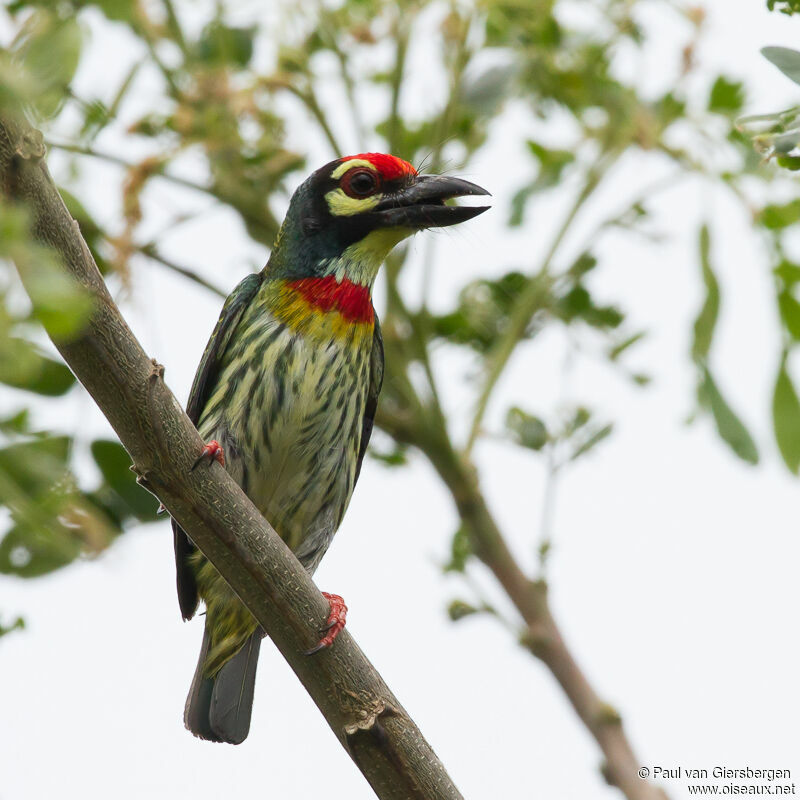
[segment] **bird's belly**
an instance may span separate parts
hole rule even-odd
[[[369,352],[357,342],[309,339],[288,329],[265,327],[265,350],[255,358],[245,349],[240,362],[247,365],[243,370],[234,357],[220,376],[220,385],[236,385],[217,414],[201,419],[201,433],[206,439],[219,438],[226,451],[229,470],[270,523],[307,566],[314,568],[338,527],[352,494],[359,450],[369,368]]]

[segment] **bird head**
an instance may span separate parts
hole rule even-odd
[[[446,200],[467,195],[489,195],[486,190],[465,180],[444,175],[420,175],[409,162],[388,154],[365,153],[332,161],[314,172],[294,193],[267,268],[268,274],[289,280],[331,276],[370,288],[381,264],[395,244],[417,231],[428,228],[450,226],[470,219],[487,210],[487,206],[446,206]]]

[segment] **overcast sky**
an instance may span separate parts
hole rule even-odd
[[[564,342],[554,330],[519,351],[501,385],[487,422],[496,428],[512,402],[545,413],[565,398],[588,403],[618,423],[613,438],[567,473],[559,488],[549,575],[554,612],[581,665],[601,695],[620,711],[643,766],[790,768],[800,784],[798,583],[800,486],[780,464],[769,426],[770,386],[777,368],[778,338],[768,267],[741,211],[725,197],[689,182],[658,200],[659,229],[670,234],[658,248],[617,238],[605,240],[596,292],[631,311],[631,328],[647,327],[652,333],[631,355],[631,364],[654,377],[652,387],[639,391],[591,359],[579,359],[565,387],[561,372]],[[182,728],[182,709],[200,646],[202,621],[182,624],[175,595],[171,533],[166,521],[130,532],[100,558],[37,581],[0,580],[0,612],[25,614],[28,629],[2,639],[0,695],[0,800],[224,797],[349,800],[374,796],[290,670],[269,642],[262,649],[251,734],[240,748],[198,742]],[[616,798],[599,776],[600,754],[548,672],[492,620],[447,621],[446,604],[467,592],[440,572],[457,516],[426,462],[414,457],[410,469],[390,470],[368,460],[345,521],[314,579],[322,589],[343,594],[350,608],[348,627],[421,728],[466,798]],[[546,220],[509,235],[502,223],[521,172],[509,168],[528,117],[512,108],[466,176],[491,189],[497,209],[436,240],[433,304],[445,308],[468,276],[530,264]],[[154,267],[143,266],[123,310],[147,351],[166,366],[166,380],[183,402],[220,304],[218,299]],[[699,55],[707,83],[721,70],[748,83],[753,114],[795,105],[800,92],[757,54],[764,44],[799,45],[800,23],[766,11],[761,1],[710,0],[710,33]],[[726,291],[712,359],[719,381],[758,439],[764,462],[756,470],[733,458],[706,420],[687,428],[683,423],[692,406],[694,375],[687,356],[691,322],[702,299],[695,252],[697,227],[705,217],[713,224],[715,264]],[[477,451],[491,505],[524,564],[533,566],[543,487],[541,462],[508,445],[487,441]],[[227,288],[265,259],[231,213],[211,211],[168,237],[167,252]],[[114,84],[128,41],[107,25],[78,75],[85,90]],[[653,3],[657,37],[648,45],[644,79],[656,86],[671,74],[686,28],[668,25]],[[434,364],[457,427],[466,420],[471,396],[463,380],[471,362],[446,352]],[[108,429],[87,397],[41,411],[41,420],[94,435]],[[92,208],[108,219],[118,207],[115,171],[94,163],[87,170]],[[158,209],[205,208],[208,200],[162,187],[149,196],[147,226],[159,231]],[[643,165],[633,160],[620,169],[609,203],[641,184]],[[300,140],[323,163],[331,157],[321,142]],[[686,797],[685,780],[664,784],[673,798]],[[424,82],[428,64],[415,58],[411,79]],[[19,401],[7,392],[0,396],[1,411]],[[476,569],[475,576],[493,600],[492,584]],[[298,121],[292,135],[303,137],[307,128]]]

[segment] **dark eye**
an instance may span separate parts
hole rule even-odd
[[[353,198],[363,198],[369,196],[377,189],[378,183],[376,174],[371,170],[364,168],[356,168],[347,172],[341,179],[341,186],[344,192],[349,196]]]

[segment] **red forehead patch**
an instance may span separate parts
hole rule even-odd
[[[364,153],[347,157],[341,160],[346,161],[356,159],[365,160],[371,163],[386,180],[391,180],[410,175],[416,175],[417,171],[411,164],[404,160],[389,154],[375,153]]]

